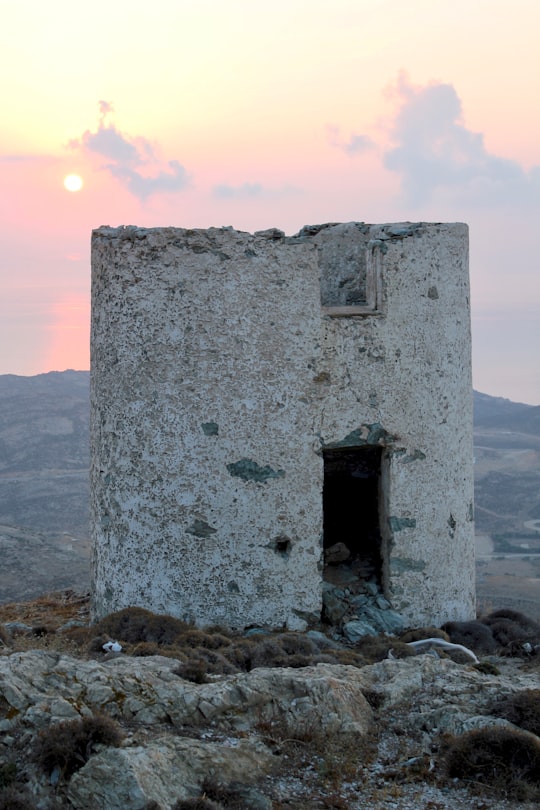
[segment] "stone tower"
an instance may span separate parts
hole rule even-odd
[[[227,228],[207,229],[102,227],[92,233],[91,526],[94,547],[93,597],[95,617],[134,604],[204,624],[221,623],[238,628],[254,625],[301,628],[321,615],[323,589],[335,587],[337,570],[357,593],[368,580],[410,624],[428,624],[474,617],[474,555],[468,233],[465,224],[404,223],[374,226],[358,222],[305,227],[292,238],[275,229],[250,234]],[[338,566],[324,565],[324,548],[341,557]]]

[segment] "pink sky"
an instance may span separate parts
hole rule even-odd
[[[536,246],[540,201],[540,76],[536,38],[540,25],[540,5],[534,0],[439,0],[341,0],[327,1],[187,0],[93,2],[91,10],[60,0],[44,4],[34,1],[4,8],[0,39],[3,123],[0,135],[0,240],[1,246],[0,373],[29,374],[89,366],[88,339],[91,229],[103,224],[120,225],[203,227],[229,225],[249,231],[274,225],[292,234],[305,224],[329,221],[464,221],[470,224],[474,385],[480,391],[534,404],[540,404],[540,283]],[[84,180],[83,190],[71,194],[62,184],[68,173],[78,173]]]

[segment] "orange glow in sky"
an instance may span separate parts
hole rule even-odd
[[[91,229],[103,225],[232,226],[247,230],[276,226],[291,234],[306,224],[327,221],[459,220],[470,223],[474,383],[479,391],[540,404],[540,290],[536,238],[540,201],[540,76],[537,63],[540,5],[534,0],[455,0],[451,3],[423,0],[275,0],[271,5],[258,0],[177,0],[93,2],[91,13],[66,0],[45,3],[9,3],[3,10],[0,41],[3,111],[0,139],[0,238],[2,247],[0,311],[0,373],[28,374],[89,366],[88,336]]]

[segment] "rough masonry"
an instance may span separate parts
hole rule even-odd
[[[462,224],[405,223],[376,225],[357,222],[306,227],[290,238],[275,228],[251,234],[228,228],[98,228],[92,238],[91,480],[91,528],[94,546],[93,597],[96,617],[132,604],[205,624],[302,628],[321,617],[323,589],[340,588],[354,599],[364,583],[413,625],[474,617],[474,559],[470,334],[467,227]]]

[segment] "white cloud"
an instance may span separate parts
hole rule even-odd
[[[247,198],[260,197],[264,191],[263,187],[260,183],[254,182],[256,183],[244,183],[238,186],[234,186],[226,184],[222,184],[215,186],[213,192],[216,197],[224,199],[239,198]]]
[[[176,160],[164,161],[160,159],[150,141],[140,136],[134,137],[122,133],[114,124],[109,122],[109,117],[113,112],[113,107],[109,102],[99,101],[100,116],[96,132],[87,131],[78,139],[74,139],[69,144],[71,148],[78,149],[104,157],[109,161],[101,166],[118,180],[137,198],[144,200],[153,194],[166,192],[173,193],[184,190],[190,183],[189,177],[184,167]]]
[[[516,161],[500,157],[487,151],[482,134],[471,131],[463,122],[461,102],[452,84],[434,82],[421,86],[412,84],[403,72],[390,92],[397,99],[398,107],[390,132],[394,145],[384,153],[384,166],[401,176],[402,189],[408,202],[420,205],[430,201],[436,192],[442,190],[455,202],[494,206],[507,203],[522,205],[540,204],[540,167],[535,167],[528,172]]]
[[[374,148],[375,144],[371,138],[363,134],[351,134],[348,140],[344,139],[341,135],[339,127],[332,125],[327,125],[328,138],[331,145],[345,152],[351,156],[363,153]]]
[[[238,185],[220,184],[213,187],[213,197],[224,200],[241,200],[258,199],[267,201],[279,199],[300,193],[300,189],[291,185],[286,185],[281,187],[273,188],[264,185],[258,182],[246,182]]]

